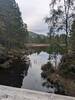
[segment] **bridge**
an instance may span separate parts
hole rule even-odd
[[[73,97],[58,95],[49,93],[39,92],[34,91],[30,90],[23,89],[10,87],[6,86],[0,85],[0,100],[75,100],[75,97]]]

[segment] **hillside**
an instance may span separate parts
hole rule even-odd
[[[32,38],[40,36],[42,38],[43,38],[47,36],[40,34],[29,31],[29,36],[33,37]]]
[[[14,1],[16,0],[0,0],[0,44],[1,44],[6,47],[13,48],[17,47],[17,46],[21,47],[26,40],[26,36],[28,33],[27,32],[27,28],[25,23],[24,25],[22,18],[21,17],[21,13],[19,9],[18,4]]]
[[[29,31],[29,41],[27,42],[38,43],[47,43],[48,42],[47,38],[48,40],[47,36],[40,34],[39,34]]]

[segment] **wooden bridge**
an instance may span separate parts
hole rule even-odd
[[[75,100],[75,98],[73,97],[58,95],[48,93],[38,92],[30,90],[23,89],[10,87],[6,86],[4,86],[0,85],[0,100]]]

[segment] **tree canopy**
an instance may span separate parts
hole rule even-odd
[[[75,9],[75,0],[51,0],[50,5],[50,13],[49,17],[46,17],[46,20],[45,20],[48,25],[49,29],[49,35],[50,37],[53,36],[58,33],[65,33],[66,35],[65,39],[66,47],[66,52],[68,52],[68,44],[69,46],[68,41],[68,37],[70,33],[71,29],[71,26],[73,22],[75,15],[75,11],[74,13]]]
[[[10,46],[14,47],[15,45],[19,45],[19,46],[23,44],[27,39],[26,39],[28,34],[27,27],[24,26],[27,24],[24,24],[22,18],[21,17],[21,13],[19,9],[18,4],[14,1],[16,0],[0,0],[0,43],[1,43],[10,47]]]

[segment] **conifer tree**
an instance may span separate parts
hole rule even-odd
[[[21,17],[21,13],[19,9],[18,4],[14,1],[16,0],[0,0],[0,39],[3,44],[15,47],[17,44],[19,46],[25,44],[23,43],[27,41],[26,40],[28,32],[29,31],[25,31],[28,29],[25,29],[23,21]]]

